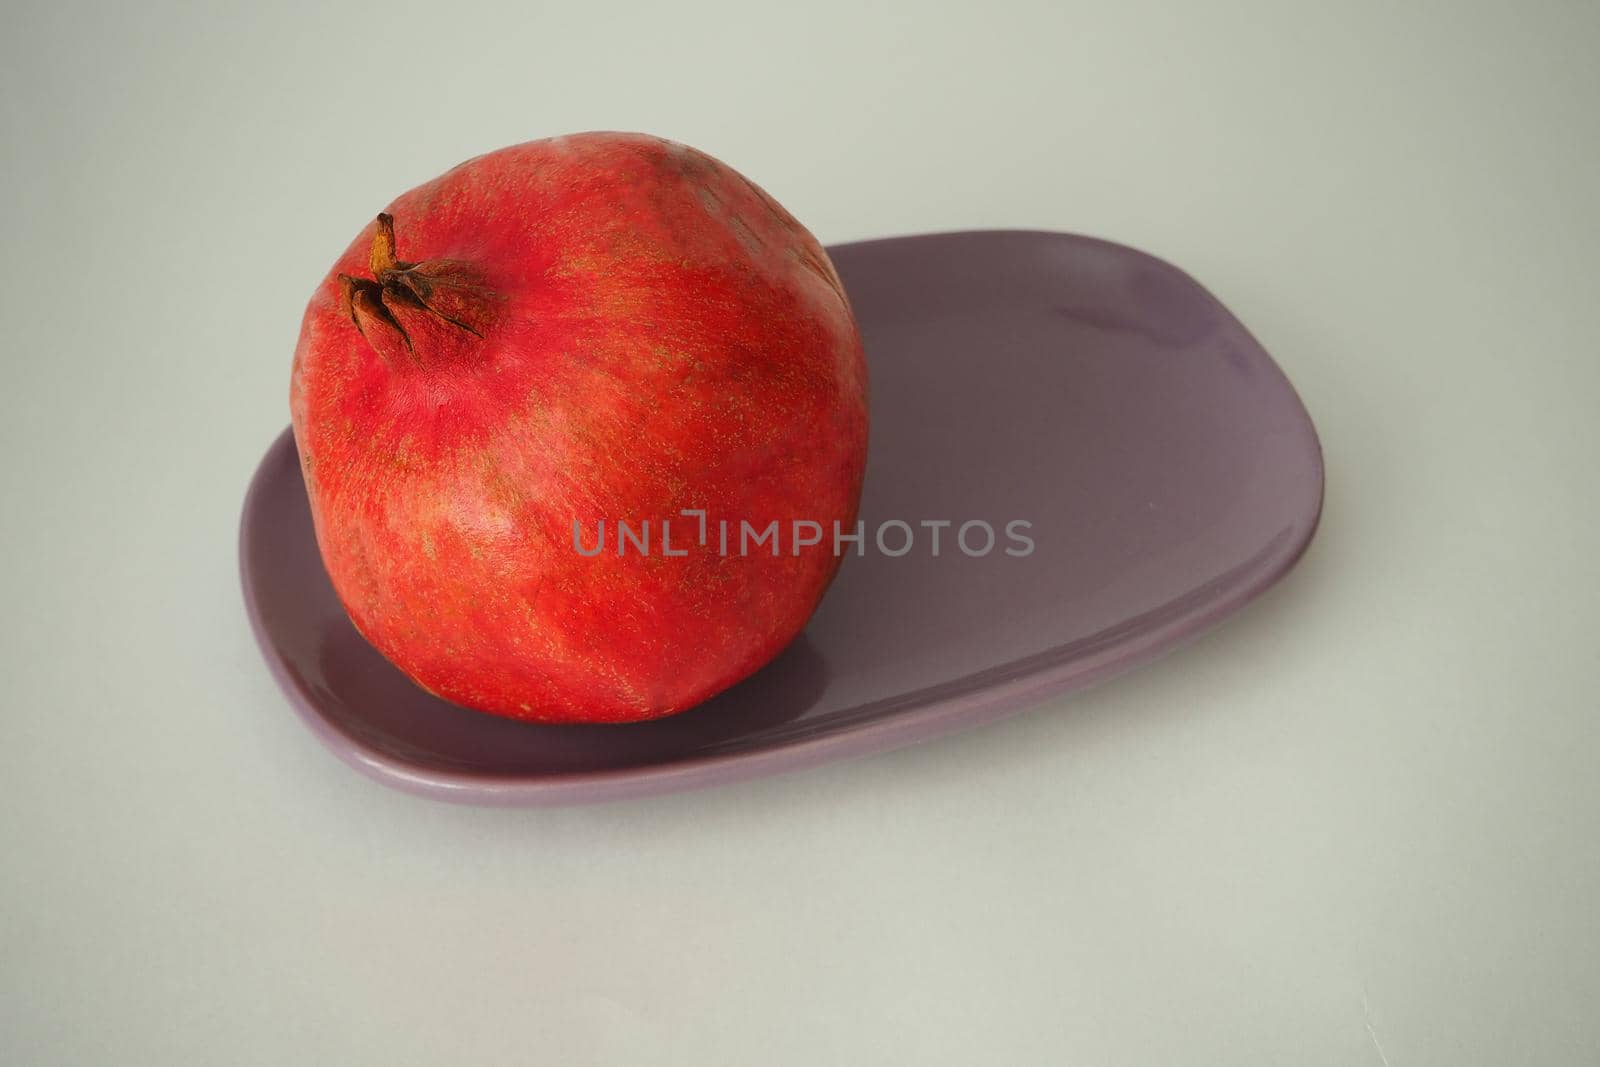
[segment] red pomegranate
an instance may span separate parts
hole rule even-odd
[[[624,722],[662,717],[689,708],[755,672],[801,631],[839,566],[833,532],[853,533],[867,446],[867,383],[860,338],[837,274],[815,238],[766,193],[726,165],[681,144],[637,134],[587,133],[517,145],[473,159],[399,197],[346,249],[308,303],[290,385],[292,418],[322,557],[337,592],[361,634],[416,683],[450,702],[513,718],[550,722]]]

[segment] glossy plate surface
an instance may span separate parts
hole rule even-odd
[[[976,232],[887,239],[830,248],[863,330],[872,383],[872,441],[861,515],[870,534],[888,519],[911,523],[918,540],[906,556],[851,555],[803,636],[764,671],[701,707],[663,721],[614,727],[528,726],[454,707],[419,690],[363,641],[346,617],[321,566],[291,435],[286,431],[266,453],[245,500],[240,549],[246,607],[267,662],[304,721],[341,758],[384,783],[456,801],[508,804],[569,803],[653,793],[763,775],[889,748],[983,722],[1134,667],[1230,615],[1286,573],[1307,546],[1319,517],[1324,477],[1316,431],[1284,375],[1227,310],[1184,273],[1143,253],[1096,239],[1037,232]],[[990,554],[969,558],[953,543],[956,525],[984,519],[1000,536]],[[1032,554],[1008,557],[1004,526],[1014,519],[1031,523]],[[950,520],[935,558],[924,521]],[[884,539],[896,551],[905,535],[895,528]],[[983,547],[982,529],[972,528],[968,547]]]

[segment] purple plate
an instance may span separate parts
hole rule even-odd
[[[765,670],[702,706],[667,720],[624,726],[536,726],[504,720],[449,705],[417,688],[361,639],[339,604],[320,562],[291,433],[284,432],[265,455],[245,500],[239,549],[246,607],[265,658],[304,722],[344,761],[384,783],[448,800],[497,804],[558,804],[657,793],[775,773],[891,748],[982,723],[1137,666],[1232,614],[1282,576],[1306,549],[1319,517],[1324,482],[1319,443],[1310,419],[1282,371],[1216,299],[1175,267],[1124,246],[1078,236],[1033,232],[969,232],[871,241],[831,248],[862,328],[872,380],[872,439],[861,514],[869,534],[891,519],[911,524],[917,539],[909,554],[850,556],[805,633]],[[991,524],[999,542],[986,556],[966,556],[954,541],[956,526],[977,519]],[[1007,556],[1006,522],[1030,522],[1031,555]],[[924,521],[950,520],[935,558]],[[884,543],[897,551],[905,533],[890,527]],[[982,527],[971,528],[968,548],[983,547]]]

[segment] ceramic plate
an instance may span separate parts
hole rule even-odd
[[[1308,415],[1280,369],[1217,300],[1175,267],[1124,246],[1077,236],[1035,232],[966,232],[869,241],[830,249],[861,324],[872,381],[872,439],[861,513],[870,534],[891,519],[910,523],[918,540],[906,555],[851,555],[802,637],[759,674],[696,709],[655,723],[603,727],[526,725],[454,707],[416,688],[361,639],[344,613],[320,563],[292,436],[286,431],[267,451],[245,500],[240,545],[245,604],[265,658],[299,715],[337,756],[383,783],[449,800],[500,804],[570,803],[655,793],[780,772],[899,746],[984,722],[1137,666],[1232,614],[1282,576],[1304,551],[1318,522],[1324,482],[1319,444]],[[987,521],[999,540],[988,554],[966,555],[954,539],[958,526]],[[934,557],[923,521],[950,520]],[[1005,524],[1021,520],[1033,551],[1005,536]],[[967,548],[983,547],[982,527],[970,528]],[[884,542],[897,551],[905,534],[893,527]]]

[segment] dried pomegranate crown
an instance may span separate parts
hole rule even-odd
[[[404,320],[416,312],[482,339],[492,310],[494,294],[482,283],[471,264],[443,258],[415,263],[398,260],[393,216],[380,212],[369,253],[369,268],[374,278],[362,278],[342,273],[337,276],[351,320],[375,351],[386,357],[396,336],[407,352],[415,356],[414,328],[408,330]]]

